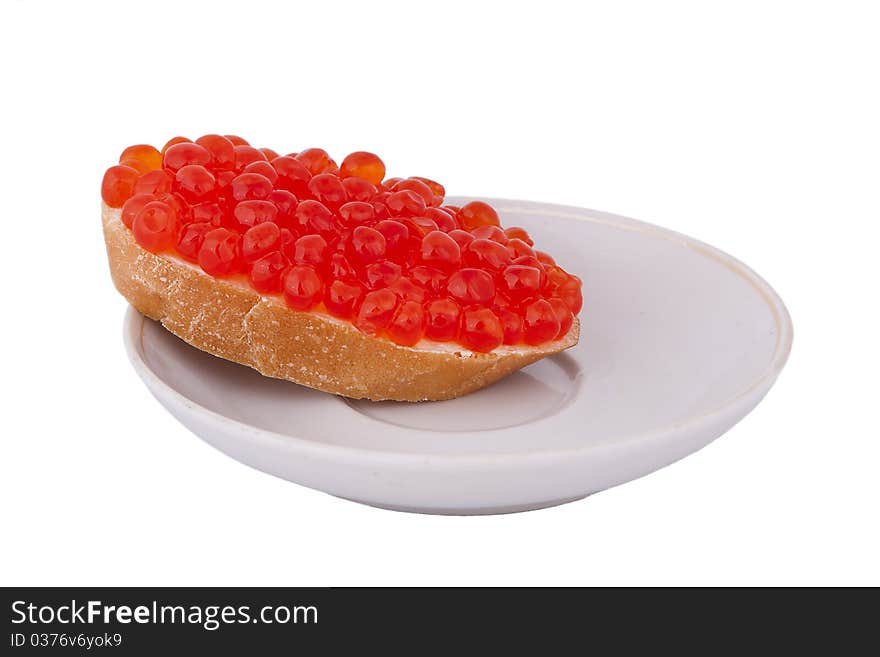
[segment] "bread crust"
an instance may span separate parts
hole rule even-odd
[[[321,313],[296,311],[287,307],[281,295],[264,296],[251,289],[244,279],[216,279],[183,261],[150,253],[137,244],[131,231],[121,222],[120,211],[102,204],[102,221],[112,280],[119,291],[140,313],[160,322],[166,329],[200,350],[253,368],[265,376],[287,380],[322,391],[348,397],[376,400],[418,401],[451,399],[479,389],[537,360],[577,344],[580,326],[576,317],[569,334],[558,340],[538,346],[502,347],[490,353],[472,352],[458,345],[421,342],[414,349],[363,334],[348,322]]]

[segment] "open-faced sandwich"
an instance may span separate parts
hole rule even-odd
[[[256,369],[260,373],[347,397],[412,401],[449,399],[479,389],[539,359],[573,346],[578,341],[581,282],[538,249],[523,228],[502,228],[494,208],[478,200],[459,207],[444,204],[444,187],[424,177],[385,178],[385,165],[374,153],[352,152],[338,166],[323,149],[312,148],[283,156],[234,136],[206,135],[193,142],[180,137],[170,140],[161,151],[147,144],[128,147],[104,175],[102,186],[104,234],[114,285],[135,308],[200,350]]]

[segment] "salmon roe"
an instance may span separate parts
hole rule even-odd
[[[161,150],[142,143],[126,148],[102,178],[101,197],[108,206],[120,209],[121,220],[144,250],[180,257],[212,276],[238,278],[262,295],[278,295],[293,310],[322,312],[350,322],[360,331],[409,347],[425,340],[456,343],[472,351],[489,352],[503,345],[540,345],[566,336],[582,306],[581,279],[565,271],[550,255],[538,249],[529,233],[521,227],[502,228],[498,213],[490,204],[475,200],[460,207],[444,203],[445,187],[426,177],[386,178],[385,164],[376,154],[356,150],[337,163],[324,149],[310,148],[283,155],[269,148],[257,148],[238,136],[213,134],[194,139],[172,137]]]

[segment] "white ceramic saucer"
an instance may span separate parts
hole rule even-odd
[[[505,225],[523,225],[565,267],[584,279],[581,344],[565,353],[543,360],[484,390],[456,400],[418,404],[352,401],[276,380],[196,350],[130,308],[125,323],[125,342],[134,367],[158,400],[190,430],[231,457],[260,470],[343,498],[390,509],[447,514],[484,514],[530,510],[568,502],[645,475],[699,449],[729,429],[764,397],[787,360],[792,340],[792,324],[782,301],[760,277],[734,258],[690,238],[646,223],[589,210],[527,202],[494,200]]]

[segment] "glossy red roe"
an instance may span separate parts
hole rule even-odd
[[[449,298],[439,298],[431,301],[426,305],[425,328],[425,336],[430,339],[438,341],[450,341],[456,339],[458,335],[461,315],[461,308],[455,301]]]
[[[216,228],[206,234],[198,255],[199,266],[212,276],[226,276],[238,272],[241,268],[241,235],[226,228]]]
[[[384,236],[378,230],[364,226],[359,226],[354,229],[351,239],[351,248],[354,256],[362,263],[367,263],[375,261],[383,257],[386,252],[386,241]]]
[[[420,216],[424,213],[426,206],[424,199],[416,193],[409,190],[400,191],[391,193],[387,198],[385,203],[388,209],[393,216]]]
[[[405,276],[401,276],[387,286],[402,300],[411,300],[421,303],[425,301],[428,292],[421,286],[414,282],[411,278]]]
[[[251,147],[243,138],[229,135],[204,135],[194,142],[182,137],[171,139],[161,151],[145,144],[128,147],[120,156],[120,165],[109,168],[102,182],[102,197],[109,206],[120,208],[120,218],[143,248],[158,253],[173,252],[216,277],[244,274],[251,288],[262,294],[281,294],[291,308],[302,310],[320,309],[352,322],[359,330],[405,346],[417,345],[420,340],[455,341],[472,351],[490,351],[499,345],[538,344],[560,338],[569,331],[582,304],[581,280],[565,271],[546,253],[535,249],[531,236],[522,227],[501,228],[497,213],[487,204],[476,200],[461,207],[443,204],[446,189],[435,181],[421,177],[383,179],[386,167],[376,155],[361,151],[349,154],[338,167],[326,151],[312,148],[282,156],[272,149]]]
[[[235,145],[233,152],[233,170],[240,174],[249,164],[260,161],[268,161],[266,155],[258,149],[248,145]]]
[[[249,279],[250,283],[255,290],[263,294],[269,294],[281,292],[281,275],[289,264],[286,258],[278,251],[273,251],[254,262],[251,267],[249,274]]]
[[[438,231],[438,225],[432,220],[425,216],[417,216],[413,217],[398,217],[397,219],[409,229],[411,235],[421,238],[427,235],[431,232]]]
[[[347,194],[339,178],[335,175],[327,173],[314,175],[308,184],[308,188],[315,200],[319,201],[328,207],[338,207],[347,201]]]
[[[215,170],[231,170],[234,168],[235,160],[234,150],[235,146],[228,138],[221,135],[211,134],[198,138],[195,143],[205,148],[210,154],[210,158],[209,166]]]
[[[385,165],[379,157],[372,153],[362,151],[358,151],[350,154],[344,158],[339,168],[339,176],[343,178],[356,177],[361,178],[375,185],[381,183],[385,175]]]
[[[179,223],[189,223],[192,219],[192,208],[181,195],[175,192],[169,192],[157,195],[157,199],[169,205],[174,211],[175,217]]]
[[[520,256],[522,257],[514,258],[511,262],[512,265],[521,265],[534,268],[539,271],[541,280],[540,287],[545,287],[548,281],[545,267],[534,257],[528,256]]]
[[[431,207],[435,205],[439,205],[439,201],[429,187],[423,181],[413,178],[408,178],[399,182],[394,186],[392,191],[397,192],[407,190],[412,192],[421,197],[424,202],[426,207]]]
[[[548,291],[553,292],[560,287],[569,281],[569,275],[561,268],[555,265],[545,266],[546,279],[544,286]]]
[[[561,338],[567,334],[573,323],[573,314],[565,302],[557,298],[550,298],[548,300],[559,323],[559,329],[556,337]]]
[[[506,267],[511,261],[511,254],[505,246],[489,239],[475,239],[464,249],[463,256],[463,261],[466,266],[498,271]]]
[[[277,210],[277,217],[276,221],[282,226],[290,228],[295,218],[295,213],[298,203],[297,197],[289,191],[280,189],[275,189],[269,196],[267,200],[274,204]]]
[[[198,255],[204,241],[206,234],[218,227],[208,222],[195,222],[184,225],[180,231],[176,246],[177,252],[186,259],[192,262],[198,262]]]
[[[508,239],[506,247],[510,253],[512,259],[525,256],[535,257],[536,255],[533,249],[525,242],[518,238]],[[543,263],[539,258],[539,262]]]
[[[387,199],[387,193],[381,193],[372,200],[371,204],[373,205],[376,217],[379,221],[391,218],[391,215],[385,202]]]
[[[138,171],[131,167],[119,165],[109,167],[103,177],[101,188],[101,194],[102,198],[107,205],[114,208],[120,208],[133,195],[134,191],[135,185],[140,175]]]
[[[327,266],[330,276],[334,279],[352,279],[356,274],[355,269],[348,260],[342,253],[334,253],[330,255]]]
[[[186,165],[177,170],[174,188],[189,204],[196,204],[206,200],[215,192],[215,179],[212,173],[202,165]]]
[[[267,161],[260,160],[251,163],[244,167],[242,173],[256,173],[262,175],[270,180],[274,186],[279,176],[274,167]]]
[[[354,321],[355,326],[364,333],[374,335],[378,333],[390,323],[398,303],[398,298],[393,291],[386,289],[371,291],[365,295],[361,303]]]
[[[573,313],[577,314],[580,310],[582,305],[581,286],[581,282],[579,278],[569,274],[556,265],[550,265],[546,266],[547,278],[544,285],[546,296],[550,296],[559,298],[566,302]]]
[[[241,237],[237,232],[221,227],[212,230],[206,234],[198,254],[198,263],[205,272],[216,277],[226,276],[238,272],[241,267]]]
[[[125,226],[131,229],[135,217],[142,208],[148,203],[157,199],[151,194],[135,194],[126,201],[122,207],[121,215],[121,219]]]
[[[274,222],[277,216],[277,208],[271,201],[263,200],[246,200],[237,203],[234,209],[233,214],[237,226],[245,230],[250,227],[263,223],[270,222]]]
[[[430,207],[425,210],[425,216],[433,221],[437,226],[439,230],[447,233],[460,227],[453,215],[438,208]]]
[[[462,259],[461,251],[458,244],[447,234],[438,230],[427,233],[421,242],[420,253],[421,261],[425,264],[443,270],[454,270],[460,266]]]
[[[321,300],[323,292],[323,282],[314,268],[308,265],[297,265],[290,268],[283,277],[283,292],[285,300],[290,307],[302,311],[310,310]]]
[[[255,173],[242,173],[233,179],[230,184],[231,192],[233,198],[238,201],[247,200],[260,200],[268,198],[273,190],[273,185],[272,181],[262,175]]]
[[[510,227],[503,230],[509,239],[519,239],[524,242],[529,246],[534,246],[534,243],[526,230],[520,227]]]
[[[456,241],[462,251],[475,239],[468,231],[459,229],[454,229],[447,234]]]
[[[215,176],[218,192],[218,194],[225,198],[229,196],[229,191],[232,180],[238,175],[237,172],[228,170],[215,170]]]
[[[504,245],[508,245],[509,239],[502,229],[498,226],[494,225],[483,225],[471,230],[471,235],[476,239],[486,239]]]
[[[119,163],[120,165],[127,166],[136,170],[138,173],[143,174],[148,172],[151,170],[142,161],[132,158],[125,159],[121,159]]]
[[[582,307],[582,302],[581,283],[580,279],[575,276],[570,276],[561,286],[557,288],[555,294],[564,301],[574,315],[579,313]]]
[[[356,177],[349,177],[342,180],[342,184],[349,200],[367,202],[372,201],[378,193],[376,186],[364,178]]]
[[[495,288],[494,281],[491,275],[485,271],[473,268],[464,268],[451,275],[448,280],[447,287],[449,294],[459,302],[465,305],[478,304],[482,305],[489,304],[495,296]]]
[[[319,148],[310,148],[299,152],[294,158],[303,163],[312,175],[318,175],[324,173],[334,173],[338,172],[338,167],[326,151]]]
[[[559,332],[560,324],[552,307],[546,299],[539,299],[527,305],[524,310],[524,340],[527,344],[536,345],[555,339]]]
[[[502,324],[503,334],[503,344],[513,345],[519,343],[523,337],[523,320],[521,316],[509,308],[500,308],[496,312]]]
[[[208,202],[200,203],[191,207],[191,218],[193,222],[209,223],[217,227],[222,226],[224,215],[223,209],[219,203],[211,201]]]
[[[489,352],[501,345],[503,341],[503,328],[499,319],[490,308],[468,308],[463,314],[459,337],[462,344],[473,351],[480,352]]]
[[[301,230],[310,232],[323,233],[335,232],[336,221],[334,215],[331,210],[318,201],[308,199],[299,203],[295,214],[297,222]]]
[[[247,263],[253,263],[271,252],[276,251],[280,248],[281,235],[280,228],[275,224],[271,222],[263,222],[255,225],[250,228],[243,234],[241,246],[242,256],[243,260]]]
[[[143,174],[150,171],[143,162],[132,158],[122,159],[119,163],[120,165],[135,169],[139,174]]]
[[[556,265],[555,260],[547,253],[539,250],[535,250],[534,253],[535,258],[545,266],[551,266]]]
[[[148,172],[140,176],[134,186],[134,194],[163,194],[171,191],[174,180],[174,176],[167,171],[162,169]]]
[[[386,252],[389,257],[396,259],[401,258],[407,250],[409,237],[409,229],[402,223],[394,220],[386,219],[376,223],[374,228],[384,236],[386,243]]]
[[[414,267],[410,270],[410,275],[413,280],[429,292],[428,293],[434,296],[441,294],[446,288],[447,275],[442,271],[433,267],[421,265]]]
[[[185,137],[178,136],[174,137],[167,141],[161,150],[160,153],[163,157],[169,148],[177,144],[182,143],[192,143],[191,140]]]
[[[286,190],[294,194],[299,198],[305,198],[309,192],[308,187],[308,183],[312,177],[311,173],[303,163],[291,157],[283,156],[271,160],[271,164],[276,171],[278,175],[276,182],[276,188]]]
[[[364,293],[362,286],[355,282],[337,279],[332,282],[327,288],[325,295],[324,302],[326,308],[333,315],[345,319],[350,319],[353,315],[358,304]]]
[[[134,218],[132,226],[132,231],[137,242],[145,249],[153,253],[158,253],[168,250],[175,245],[178,227],[176,216],[174,211],[168,204],[161,201],[153,201],[144,205]]]
[[[154,146],[142,144],[128,147],[122,153],[119,158],[119,163],[124,163],[126,160],[138,162],[146,173],[147,172],[160,169],[162,165],[162,154]]]
[[[185,165],[197,165],[206,166],[210,164],[211,160],[211,154],[205,147],[191,142],[182,142],[174,145],[164,152],[163,159],[163,167],[171,172],[175,172]]]
[[[380,260],[370,263],[364,267],[363,279],[368,288],[372,289],[389,287],[402,277],[402,266],[390,260]]]
[[[458,214],[461,225],[467,230],[472,230],[481,226],[500,226],[500,221],[496,211],[490,206],[484,202],[480,201],[474,201],[462,206]]]
[[[315,266],[319,266],[326,260],[327,252],[327,243],[325,239],[319,235],[312,234],[303,236],[295,240],[293,260],[296,264],[306,264]]]
[[[512,265],[505,268],[501,275],[502,289],[509,299],[519,300],[535,296],[539,293],[541,281],[541,273],[538,269],[524,265]]]
[[[424,313],[421,304],[415,301],[404,301],[398,307],[387,328],[387,334],[395,343],[405,346],[415,345],[422,337],[424,329]]]
[[[445,197],[446,193],[444,186],[437,182],[433,180],[424,177],[414,176],[412,179],[420,181],[426,184],[435,196],[441,200]]]
[[[343,222],[349,225],[355,225],[364,224],[374,219],[375,215],[375,211],[372,205],[368,203],[359,201],[353,201],[343,204],[339,209],[339,215]]]

